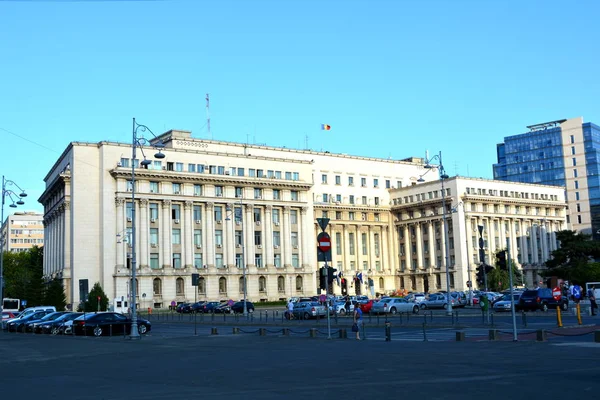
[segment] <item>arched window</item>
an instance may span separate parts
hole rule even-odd
[[[264,276],[260,276],[259,279],[259,292],[264,293],[266,292],[266,279]]]
[[[176,295],[179,296],[184,296],[184,279],[180,277],[176,279]]]
[[[242,293],[244,292],[244,278],[242,275],[239,279],[239,292]]]
[[[198,293],[201,294],[206,294],[206,282],[204,277],[200,277],[199,279],[198,286]]]
[[[156,296],[160,296],[162,293],[162,282],[160,278],[155,278],[153,281],[153,294]]]
[[[296,278],[296,291],[298,292],[302,292],[303,290],[303,280],[302,276],[298,275]]]
[[[220,277],[219,280],[219,294],[227,294],[227,281],[225,277]]]
[[[277,280],[278,292],[282,293],[285,292],[285,280],[283,276],[278,276]]]
[[[384,289],[384,278],[380,277],[379,280],[379,287],[380,289]]]

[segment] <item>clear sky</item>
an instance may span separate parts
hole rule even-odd
[[[600,1],[371,0],[265,0],[63,1],[0,0],[0,137],[2,145],[0,171],[31,194],[23,210],[43,210],[37,201],[44,189],[43,178],[70,141],[131,141],[131,117],[150,127],[157,134],[173,128],[192,130],[193,137],[301,148],[375,157],[398,159],[442,152],[447,173],[492,178],[492,165],[496,160],[496,144],[506,136],[526,132],[526,125],[583,115],[585,121],[600,123],[598,102],[600,30],[597,25]],[[206,128],[206,93],[210,94],[211,136]],[[331,132],[320,131],[321,123],[331,124]]]

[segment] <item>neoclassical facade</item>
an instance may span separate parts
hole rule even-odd
[[[457,177],[444,180],[444,193],[440,181],[434,181],[392,191],[392,202],[391,211],[395,219],[394,223],[398,247],[398,287],[408,290],[429,291],[446,290],[446,259],[449,264],[450,287],[454,290],[467,290],[467,281],[472,281],[476,289],[476,269],[479,264],[479,225],[482,229],[486,263],[494,266],[496,252],[510,247],[511,257],[524,274],[525,284],[531,288],[540,282],[539,271],[544,268],[544,263],[558,246],[555,233],[560,230],[567,229],[567,208],[564,189],[560,187]],[[444,233],[442,198],[446,201],[446,216],[448,228],[448,247]]]
[[[130,157],[132,145],[112,142],[88,143],[72,142],[45,177],[46,189],[39,200],[44,206],[44,222],[46,239],[44,267],[45,276],[63,279],[69,303],[78,304],[94,283],[99,282],[111,299],[129,295],[132,261],[132,228],[135,220],[135,245],[138,303],[142,307],[167,307],[172,301],[213,300],[242,298],[245,266],[248,300],[261,301],[316,294],[316,271],[319,266],[316,255],[317,217],[327,217],[332,221],[327,229],[332,238],[332,264],[348,276],[360,272],[375,279],[377,292],[396,289],[398,261],[394,251],[394,224],[390,211],[391,193],[396,188],[409,186],[425,172],[422,159],[389,160],[192,138],[189,131],[170,131],[158,137],[164,144],[165,160],[151,158],[156,151],[149,147],[143,150],[151,163],[145,167]],[[191,273],[201,274],[197,292],[191,281]],[[132,166],[135,170],[135,186],[132,182]],[[131,198],[135,187],[135,201]]]

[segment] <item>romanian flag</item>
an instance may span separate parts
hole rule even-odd
[[[321,124],[321,129],[324,130],[329,131],[331,128],[331,126],[326,124]]]

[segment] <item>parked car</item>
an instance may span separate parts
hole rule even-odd
[[[185,313],[187,312],[184,310],[189,310],[188,307],[192,304],[190,303],[182,303],[177,305],[176,310],[177,313]],[[190,311],[187,311],[188,312]]]
[[[45,321],[53,321],[68,312],[66,311],[62,311],[58,312],[50,313],[41,318],[28,321],[24,326],[24,332],[34,332],[35,328]]]
[[[244,301],[239,301],[230,306],[230,311],[233,313],[243,313],[244,307]],[[254,312],[254,306],[252,302],[248,301],[246,301],[246,306],[247,312],[251,313]]]
[[[369,300],[365,303],[359,303],[359,306],[363,313],[367,313],[371,312],[373,306],[375,302],[373,301],[375,300]]]
[[[555,300],[552,294],[552,290],[548,288],[542,288],[535,290],[527,290],[522,293],[519,300],[519,310],[534,311],[538,310],[547,311],[551,308],[555,308],[559,307],[564,311],[568,310],[568,299],[563,295],[560,300]]]
[[[90,313],[82,315],[73,321],[73,330],[75,335],[100,336],[131,334],[131,319],[122,314],[114,312],[101,312],[99,313]],[[145,334],[151,330],[151,323],[144,319],[138,317],[137,321],[138,325],[138,333]]]
[[[60,333],[60,329],[61,325],[78,317],[84,313],[78,312],[68,312],[51,321],[46,321],[42,323],[36,327],[36,333],[46,333],[46,334],[50,333],[56,335]]]
[[[2,321],[6,321],[10,319],[13,319],[17,317],[17,314],[16,314],[12,312],[4,312],[3,310],[2,315]]]
[[[379,302],[373,304],[371,312],[377,314],[384,313],[388,313],[395,314],[401,312],[411,312],[415,314],[419,312],[419,305],[415,303],[407,301],[405,298],[388,298],[380,300]]]
[[[466,294],[463,292],[451,292],[451,295],[454,301],[452,302],[452,306],[455,307],[464,307],[467,305],[468,301]]]
[[[312,302],[299,302],[294,305],[293,314],[298,319],[306,319],[323,317],[327,315],[327,307],[317,302],[310,301]]]
[[[51,313],[53,311],[37,311],[30,314],[22,318],[18,318],[7,321],[6,331],[11,332],[15,332],[24,331],[26,323],[32,320],[36,320],[41,318],[46,315]]]
[[[404,298],[409,302],[413,302],[418,304],[422,302],[426,297],[426,294],[421,292],[413,292],[415,293],[410,293],[405,296]]]
[[[213,311],[215,313],[219,313],[223,314],[227,313],[231,313],[231,305],[227,302],[223,302],[225,303],[219,303],[219,305],[214,308]]]
[[[447,300],[446,293],[437,293],[433,294],[429,294],[419,305],[421,309],[447,308],[448,301]],[[452,298],[451,301],[455,301]]]
[[[203,312],[203,308],[206,303],[206,301],[199,301],[194,303],[189,306],[189,312],[194,313],[198,313]]]
[[[510,311],[511,311],[511,299],[510,294],[504,294],[501,299],[494,303],[492,308],[495,312]],[[518,305],[519,299],[521,295],[520,293],[514,293],[513,296],[516,311],[518,309]]]
[[[221,305],[222,303],[218,301],[208,301],[210,302],[206,302],[199,311],[201,313],[210,313],[214,312],[215,308]]]

